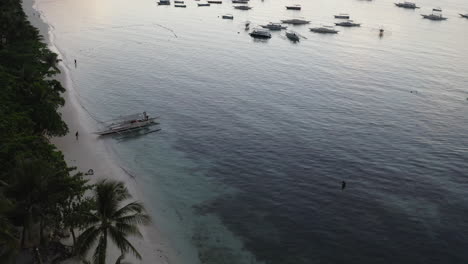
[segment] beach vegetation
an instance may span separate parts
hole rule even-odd
[[[126,240],[129,235],[141,236],[136,225],[142,223],[147,223],[149,219],[140,203],[133,202],[121,207],[120,203],[131,196],[121,182],[102,182],[95,186],[89,184],[82,174],[72,167],[68,167],[61,152],[50,141],[50,137],[65,136],[69,131],[58,110],[66,103],[62,96],[65,90],[61,83],[53,78],[60,72],[58,67],[59,57],[48,48],[38,30],[30,24],[22,8],[21,0],[1,0],[0,5],[0,257],[1,263],[15,263],[18,254],[30,254],[38,263],[55,262],[92,247],[91,241],[93,237],[99,239],[96,255],[96,259],[104,259],[108,236],[122,252],[121,262],[125,253],[129,252],[141,258],[137,250]],[[59,242],[70,233],[73,239],[73,247],[69,248]],[[57,253],[50,257],[51,244]],[[94,191],[96,197],[90,195]]]
[[[107,180],[102,180],[95,185],[97,186],[93,189],[96,207],[96,211],[86,217],[86,228],[83,233],[79,236],[77,243],[77,251],[81,256],[85,257],[91,248],[96,244],[92,258],[92,263],[97,264],[106,264],[106,253],[108,246],[108,241],[112,241],[118,248],[121,252],[121,256],[117,260],[117,264],[122,260],[126,253],[132,253],[137,259],[141,259],[141,256],[135,247],[129,242],[128,237],[131,236],[142,237],[138,227],[141,224],[148,224],[151,218],[147,215],[143,206],[140,202],[135,201],[122,205],[124,201],[129,200],[131,196],[128,190],[122,182]]]

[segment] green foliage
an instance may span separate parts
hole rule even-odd
[[[65,90],[59,82],[53,79],[59,72],[57,55],[49,50],[36,29],[27,21],[21,6],[21,0],[0,0],[0,258],[3,263],[13,263],[20,246],[36,247],[46,245],[48,237],[56,231],[70,230],[75,243],[75,230],[84,230],[76,242],[76,252],[83,255],[98,241],[93,258],[94,263],[105,263],[108,237],[121,251],[122,255],[116,261],[121,264],[126,252],[141,258],[140,254],[127,239],[128,236],[141,236],[137,225],[150,222],[142,205],[136,201],[121,207],[122,202],[131,197],[124,185],[119,182],[103,181],[94,186],[88,185],[81,173],[72,174],[75,168],[68,168],[61,153],[49,141],[49,137],[62,136],[68,133],[68,129],[57,109],[65,104],[62,94]],[[39,226],[40,244],[30,239],[33,228]],[[87,197],[86,194],[92,187],[96,197]]]
[[[80,174],[71,175],[72,168],[68,168],[61,153],[49,141],[49,137],[65,135],[69,130],[57,110],[66,103],[61,95],[65,90],[59,82],[53,79],[54,75],[60,72],[57,66],[58,55],[49,50],[36,29],[27,21],[20,0],[1,0],[0,5],[0,259],[10,263],[21,245],[25,245],[29,238],[29,232],[33,225],[40,226],[41,243],[46,242],[45,230],[51,230],[70,225],[67,216],[74,213],[74,208],[70,208],[70,204],[82,199],[85,191],[90,188]]]
[[[140,260],[141,255],[128,240],[128,236],[133,236],[142,237],[137,226],[141,224],[149,224],[150,218],[146,213],[142,204],[138,202],[131,202],[121,207],[122,202],[132,197],[122,182],[104,180],[99,182],[94,189],[94,194],[96,201],[96,212],[89,214],[86,220],[86,229],[79,237],[77,243],[77,251],[81,256],[85,256],[92,247],[97,243],[93,256],[93,264],[106,264],[106,257],[107,243],[109,239],[119,248],[122,254],[117,260],[119,264],[126,253],[131,253]]]

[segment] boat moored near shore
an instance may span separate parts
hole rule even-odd
[[[155,120],[159,117],[149,117],[146,112],[142,112],[144,113],[130,115],[121,117],[117,119],[109,121],[113,123],[105,125],[104,129],[94,133],[101,136],[113,134],[118,134],[133,131],[139,130],[143,128],[159,124]]]

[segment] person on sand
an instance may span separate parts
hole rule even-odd
[[[78,130],[75,134],[76,138],[77,141],[79,136]]]
[[[77,60],[75,58],[74,61],[75,67],[77,67]]]

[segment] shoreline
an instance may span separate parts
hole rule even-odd
[[[54,77],[61,82],[66,91],[62,96],[65,100],[65,106],[58,110],[69,129],[69,133],[63,137],[51,138],[51,142],[62,152],[69,167],[76,167],[77,171],[86,172],[90,169],[94,170],[94,175],[86,177],[91,184],[103,179],[110,179],[123,181],[133,197],[128,201],[137,200],[142,201],[151,216],[151,210],[147,205],[148,203],[141,194],[140,187],[136,181],[118,162],[112,155],[104,139],[100,139],[92,133],[96,129],[97,124],[80,104],[71,77],[71,69],[66,64],[63,54],[53,41],[53,26],[49,25],[38,8],[35,0],[23,0],[22,6],[31,24],[38,29],[49,49],[58,54],[58,58],[63,60],[58,63],[61,73]],[[128,254],[124,260],[133,263],[152,263],[161,264],[178,263],[174,259],[175,254],[163,238],[155,223],[157,219],[153,219],[153,224],[146,226],[140,226],[140,230],[143,236],[142,240],[131,236],[130,240],[144,258],[140,261]],[[121,254],[111,242],[107,251],[108,261],[113,263]],[[64,261],[64,263],[80,263],[77,257]],[[75,134],[78,130],[79,136],[75,139]]]

